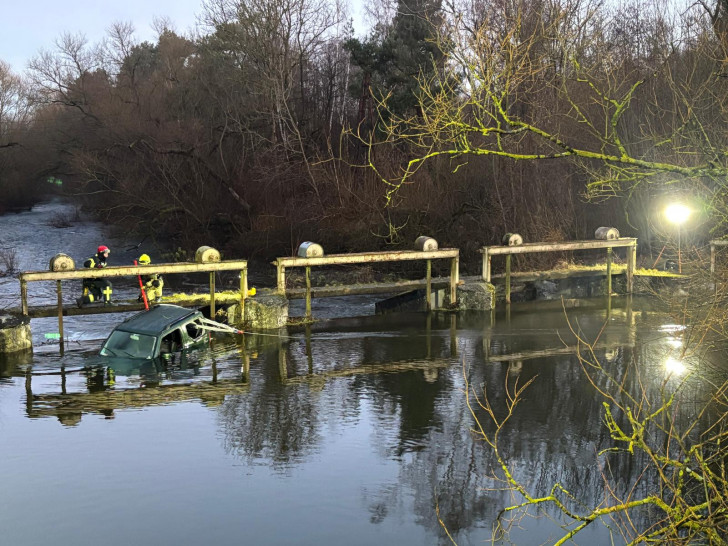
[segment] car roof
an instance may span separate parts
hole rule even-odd
[[[189,309],[174,305],[168,304],[160,304],[133,316],[123,322],[114,329],[118,330],[155,336],[160,334],[186,319],[202,315],[197,309]]]

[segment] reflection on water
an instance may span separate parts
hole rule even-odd
[[[515,501],[488,477],[497,464],[490,450],[471,436],[472,420],[463,401],[464,382],[486,392],[495,408],[506,408],[508,388],[534,380],[503,433],[502,443],[513,471],[534,494],[545,494],[557,482],[577,494],[582,502],[597,504],[605,493],[604,477],[595,453],[611,443],[603,424],[601,403],[575,355],[580,340],[594,342],[594,355],[612,375],[591,379],[604,389],[610,380],[641,389],[651,377],[656,390],[676,372],[663,366],[664,361],[677,358],[673,331],[659,331],[663,316],[627,301],[613,302],[608,319],[604,309],[547,310],[512,309],[509,317],[487,313],[451,314],[414,314],[334,320],[280,333],[281,337],[248,335],[245,345],[233,338],[218,339],[215,345],[180,362],[110,370],[86,351],[2,359],[0,370],[0,407],[3,431],[19,439],[12,453],[0,476],[12,491],[23,483],[41,487],[31,469],[17,463],[19,446],[59,440],[64,449],[32,454],[39,464],[61,463],[73,479],[85,484],[87,470],[105,465],[88,454],[88,442],[105,441],[104,421],[136,423],[112,431],[130,452],[146,452],[169,461],[157,470],[179,474],[175,444],[165,447],[165,430],[151,447],[142,443],[137,427],[183,429],[186,422],[163,408],[186,406],[197,416],[211,415],[210,430],[186,440],[185,453],[200,460],[193,471],[218,477],[194,484],[227,505],[247,501],[245,521],[269,518],[281,507],[310,514],[309,520],[296,520],[307,540],[328,543],[347,541],[355,528],[355,544],[377,541],[380,525],[399,536],[398,542],[419,544],[444,539],[434,508],[459,544],[487,540],[501,508]],[[545,536],[560,535],[543,520],[533,520],[512,529],[520,544],[543,542]],[[191,493],[184,482],[160,491],[153,481],[127,493],[154,496],[161,503]],[[634,459],[614,459],[610,468],[619,485],[630,487],[642,468]],[[258,541],[278,544],[293,539],[290,530],[252,526]],[[85,440],[77,447],[57,431],[32,424],[50,418]],[[132,499],[124,492],[108,499],[115,510]],[[608,541],[605,529],[586,534],[592,542]],[[283,480],[292,499],[268,487]],[[237,526],[231,525],[225,543],[233,543]],[[692,419],[691,404],[683,405],[684,419]],[[254,475],[255,491],[247,494],[250,475]],[[84,500],[69,498],[68,511]],[[691,393],[702,392],[697,379]],[[635,493],[648,486],[641,480]],[[67,537],[76,536],[71,525]]]
[[[596,453],[613,444],[603,424],[602,400],[595,392],[618,382],[627,391],[661,399],[663,392],[683,388],[673,416],[677,425],[693,424],[708,391],[707,382],[721,379],[721,355],[713,355],[714,366],[682,353],[681,331],[647,300],[614,299],[608,308],[602,300],[571,302],[566,314],[560,306],[515,304],[507,313],[407,314],[337,319],[266,335],[217,338],[211,347],[173,362],[128,366],[99,364],[97,331],[110,330],[118,317],[104,316],[87,329],[83,320],[68,319],[68,329],[81,341],[62,356],[45,346],[32,353],[0,357],[0,491],[2,539],[13,545],[60,544],[372,544],[429,544],[450,542],[436,514],[459,545],[488,541],[502,507],[520,502],[490,477],[498,466],[491,450],[471,434],[474,421],[465,404],[464,390],[469,386],[487,397],[502,418],[513,388],[533,380],[500,436],[501,449],[515,475],[534,494],[547,494],[557,481],[586,505],[601,503],[608,493],[605,476],[617,494],[630,488],[636,497],[650,490],[640,458],[609,456],[607,468]],[[564,532],[547,518],[527,519],[512,525],[510,539],[517,544],[551,543]],[[576,543],[611,544],[606,526],[595,525],[579,535]],[[685,369],[682,376],[665,362],[680,362]],[[587,366],[589,361],[601,363],[603,373]]]

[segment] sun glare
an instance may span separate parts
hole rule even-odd
[[[678,376],[684,374],[686,370],[685,364],[680,360],[673,357],[668,357],[665,363],[665,369],[670,373]]]
[[[667,219],[671,222],[675,224],[680,225],[684,223],[688,219],[692,212],[690,208],[685,205],[681,203],[673,203],[668,206],[665,210],[665,214]]]

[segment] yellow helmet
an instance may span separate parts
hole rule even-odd
[[[141,264],[145,264],[143,265],[150,264],[151,262],[151,260],[148,254],[143,254],[139,257],[138,262]]]

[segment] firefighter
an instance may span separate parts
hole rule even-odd
[[[159,274],[151,274],[142,276],[143,289],[146,294],[148,302],[157,302],[161,300],[164,283],[162,276]],[[141,265],[149,265],[151,261],[150,257],[146,254],[142,254],[137,261]],[[143,301],[143,296],[139,295],[139,301]]]
[[[76,300],[79,307],[81,307],[85,304],[97,302],[102,302],[107,305],[111,304],[112,285],[106,278],[89,278],[82,281],[83,295]],[[89,258],[84,261],[84,267],[92,269],[105,268],[107,265],[107,259],[110,253],[110,249],[104,245],[99,245],[97,252],[93,257]]]

